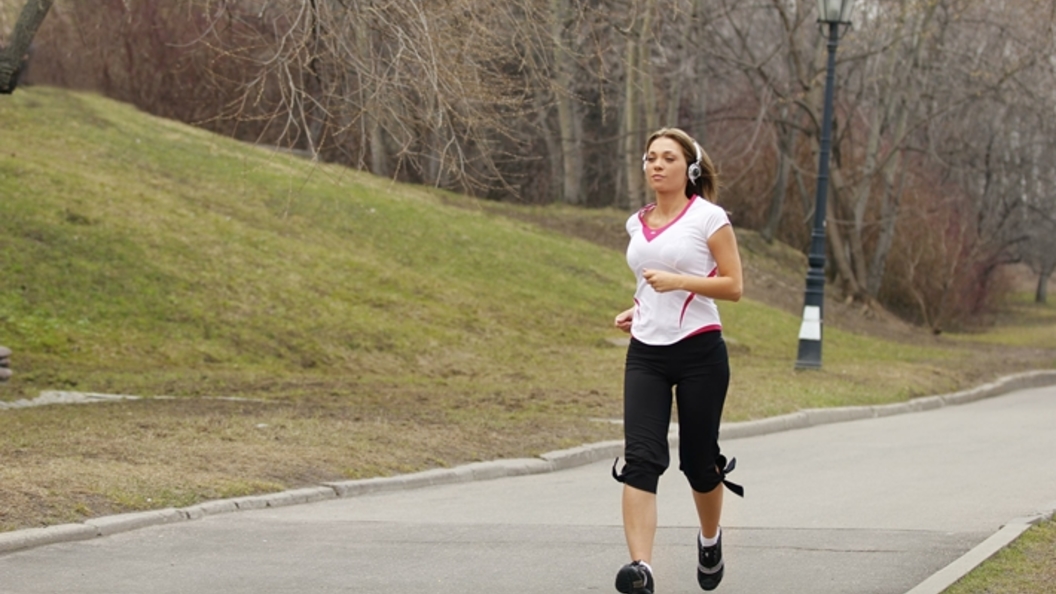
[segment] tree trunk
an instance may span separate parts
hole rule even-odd
[[[381,111],[374,106],[374,86],[377,76],[375,72],[358,72],[358,104],[363,122],[363,137],[360,142],[366,141],[359,153],[369,153],[369,171],[376,175],[388,177],[392,173],[385,138],[385,133],[377,114]],[[377,67],[377,62],[372,56],[373,34],[368,13],[361,4],[357,4],[360,12],[354,20],[356,52],[359,58],[359,62],[372,70]]]
[[[1043,304],[1047,303],[1047,289],[1050,278],[1056,270],[1056,262],[1055,262],[1045,269],[1043,269],[1039,275],[1035,298],[1035,302],[1039,304]]]
[[[782,124],[778,126],[778,136],[777,140],[778,158],[777,174],[771,198],[771,202],[767,221],[761,232],[763,239],[768,243],[772,243],[779,226],[787,193],[788,179],[792,166],[792,155],[795,131],[792,126]],[[782,108],[781,119],[786,120],[788,116],[788,110],[787,106]]]
[[[656,82],[652,76],[649,64],[650,56],[649,42],[651,37],[652,17],[655,6],[655,0],[649,0],[646,6],[639,43],[639,48],[636,56],[638,61],[636,68],[639,74],[638,80],[641,88],[644,127],[639,134],[639,148],[649,134],[660,127],[660,121],[659,104],[656,89]]]
[[[865,162],[862,168],[862,174],[857,188],[847,188],[855,194],[852,200],[853,227],[847,239],[851,250],[852,269],[858,285],[864,285],[869,274],[865,252],[864,239],[865,218],[872,191],[872,181],[877,165],[880,144],[889,98],[881,97],[880,103],[873,112],[869,125],[869,132],[865,148]]]
[[[306,92],[301,102],[301,115],[307,143],[313,159],[318,159],[324,143],[327,130],[328,114],[322,106],[327,95],[331,95],[323,78],[320,59],[322,40],[322,25],[316,0],[310,0],[311,16],[309,46],[310,54],[307,61],[306,79],[302,84]]]
[[[27,0],[21,12],[12,32],[10,44],[0,50],[0,94],[11,94],[17,86],[20,71],[28,54],[32,40],[51,7],[54,0]]]
[[[689,90],[689,99],[691,105],[688,111],[691,125],[686,129],[707,151],[706,117],[707,113],[708,84],[710,79],[704,54],[694,41],[698,39],[699,32],[707,21],[708,9],[705,0],[696,0],[692,17],[690,23],[691,28],[688,37],[691,41],[689,48],[691,64],[691,74],[688,81],[681,81]]]
[[[841,280],[843,294],[847,296],[855,296],[861,294],[861,288],[854,274],[852,266],[843,238],[837,225],[826,225],[826,235],[838,276]],[[840,221],[837,212],[837,204],[839,195],[837,188],[846,187],[842,182],[842,174],[838,168],[831,168],[830,173],[830,185],[828,194],[826,219],[831,222]]]
[[[876,299],[881,288],[886,267],[887,257],[893,245],[898,217],[899,207],[904,189],[906,174],[905,168],[901,166],[901,157],[895,157],[884,170],[884,181],[885,189],[881,204],[880,236],[874,251],[866,282],[866,292],[869,298]],[[896,186],[894,178],[897,172],[899,179]]]
[[[568,0],[551,0],[551,37],[553,52],[553,67],[559,128],[561,155],[561,171],[555,170],[555,174],[560,174],[562,178],[560,201],[570,204],[580,204],[584,202],[582,194],[583,154],[577,121],[578,117],[572,89],[572,71],[575,66],[564,35],[564,30],[569,17]]]
[[[635,69],[637,73],[636,77],[641,95],[644,127],[640,127],[635,135],[639,152],[644,150],[643,143],[647,136],[660,126],[659,121],[660,117],[655,83],[649,65],[650,51],[649,44],[652,36],[653,16],[655,10],[656,0],[646,0],[640,31],[637,40],[638,45]],[[639,204],[643,206],[649,202],[643,173],[639,172],[637,178],[642,186],[639,192]]]
[[[546,147],[546,157],[550,174],[546,191],[548,199],[552,201],[561,200],[564,182],[562,175],[563,161],[561,153],[562,149],[560,138],[554,133],[549,118],[549,97],[540,87],[535,94],[535,102],[538,121],[537,126],[542,132],[542,138]]]
[[[620,198],[621,206],[636,208],[642,204],[643,180],[636,133],[640,125],[639,113],[640,109],[637,99],[636,86],[635,82],[636,74],[634,66],[636,62],[634,58],[638,46],[629,38],[626,51],[624,95],[624,103],[620,129],[621,135],[621,147],[624,158],[624,174],[625,186]]]
[[[641,67],[644,63],[647,50],[648,29],[645,23],[649,17],[636,14],[634,23],[627,40],[624,109],[622,130],[625,165],[627,205],[631,208],[639,208],[646,203],[645,187],[641,161],[642,147],[644,89],[647,82]],[[645,13],[649,12],[647,6]]]

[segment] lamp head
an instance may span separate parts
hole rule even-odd
[[[853,8],[854,0],[818,0],[818,6],[819,22],[849,24]]]

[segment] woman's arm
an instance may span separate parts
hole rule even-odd
[[[656,291],[661,293],[678,290],[685,290],[709,298],[732,301],[738,301],[742,295],[743,289],[742,269],[735,235],[731,225],[726,225],[715,232],[708,240],[708,246],[717,264],[717,275],[712,277],[702,277],[647,269],[643,271],[643,277]]]

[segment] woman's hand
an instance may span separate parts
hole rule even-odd
[[[684,289],[685,282],[685,278],[681,275],[663,271],[645,269],[643,272],[643,278],[656,292],[661,293]]]
[[[629,333],[631,329],[633,318],[634,308],[630,308],[617,315],[614,322],[615,327],[618,329]]]
[[[736,302],[741,298],[743,290],[743,274],[735,235],[730,225],[725,225],[714,233],[708,241],[708,246],[716,262],[716,270],[707,277],[647,269],[643,270],[642,277],[656,292],[661,293],[683,290],[705,297]]]

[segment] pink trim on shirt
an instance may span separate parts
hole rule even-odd
[[[638,215],[642,228],[643,234],[648,243],[650,242],[681,219],[689,209],[696,199],[695,194],[687,203],[681,212],[672,220],[662,227],[654,230],[645,223],[645,214],[657,207],[655,203],[646,206],[639,210]]]
[[[690,304],[696,296],[696,294],[691,292],[682,307],[679,320],[680,328],[682,324],[687,311]],[[718,273],[718,268],[716,267],[708,274],[708,278],[716,277]],[[713,326],[708,326],[704,329],[713,328]],[[699,330],[694,333],[698,333],[705,330]]]
[[[700,328],[694,331],[684,338],[689,338],[694,336],[708,332],[717,331],[721,331],[721,324],[712,324]]]
[[[690,304],[697,295],[694,293],[690,293],[688,297],[685,301],[682,307],[679,320],[679,328],[682,324],[687,311]]]

